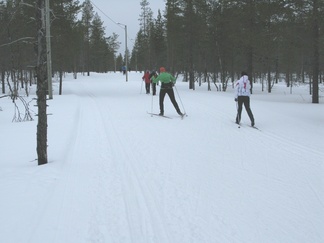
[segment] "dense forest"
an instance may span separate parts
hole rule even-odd
[[[161,65],[165,66],[174,73],[181,72],[185,74],[185,79],[189,84],[189,88],[194,89],[196,81],[203,82],[217,82],[222,84],[221,89],[225,91],[228,82],[234,80],[239,72],[244,69],[251,75],[251,80],[265,80],[267,89],[271,93],[271,87],[279,80],[284,80],[288,86],[295,82],[310,82],[310,92],[315,92],[314,103],[318,103],[318,83],[323,82],[324,26],[324,0],[242,0],[238,1],[220,0],[165,0],[165,9],[157,11],[153,19],[153,11],[148,0],[140,0],[141,12],[139,16],[139,26],[133,50],[128,50],[122,55],[118,52],[120,44],[118,35],[114,33],[108,36],[100,16],[94,11],[92,1],[56,0],[50,2],[50,23],[51,29],[52,71],[61,75],[65,72],[83,73],[115,71],[121,67],[127,58],[129,70],[157,69]],[[5,80],[10,77],[19,80],[31,80],[37,61],[35,50],[37,43],[37,23],[36,18],[37,0],[7,0],[0,2],[0,68],[3,91]]]
[[[235,79],[241,70],[245,70],[252,75],[251,80],[262,79],[266,81],[268,92],[279,79],[285,81],[289,87],[294,82],[306,82],[311,80],[310,92],[314,91],[314,103],[318,103],[318,82],[323,82],[324,26],[324,0],[243,0],[239,1],[217,0],[167,0],[164,14],[158,13],[156,20],[151,18],[152,14],[147,1],[142,1],[141,29],[138,33],[136,44],[132,52],[131,66],[137,65],[153,69],[162,63],[175,72],[180,71],[185,72],[190,88],[194,89],[197,80],[209,80],[222,82],[222,90],[226,90],[227,82]]]

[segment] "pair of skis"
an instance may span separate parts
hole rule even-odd
[[[159,114],[155,113],[147,112],[149,115],[154,116],[162,117],[168,119],[172,119],[172,117],[163,115],[163,116]],[[248,125],[248,127],[261,131],[258,127],[254,126]],[[184,119],[185,116],[186,118],[187,114],[182,114],[184,115],[179,117],[182,119]],[[239,123],[239,124],[235,122],[236,125],[238,125],[238,128],[241,128],[242,125]]]
[[[172,117],[158,114],[156,113],[146,112],[150,115],[153,116],[157,116],[169,119],[172,119]],[[185,115],[186,116],[188,115],[184,114],[183,115],[179,117],[182,119],[184,119]]]
[[[248,125],[248,127],[253,128],[257,130],[261,131],[258,127],[254,126]],[[240,128],[243,126],[239,123],[237,123],[235,122],[236,126],[237,124],[239,129]]]

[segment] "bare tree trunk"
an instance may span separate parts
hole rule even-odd
[[[268,72],[267,76],[268,84],[268,93],[271,93],[272,89],[271,78],[271,71],[269,67],[268,68]]]
[[[37,0],[36,20],[37,24],[37,64],[36,68],[37,80],[37,98],[38,114],[37,137],[37,145],[38,165],[48,164],[47,155],[47,112],[46,95],[47,85],[46,78],[47,80],[46,57],[46,42],[45,35],[44,0]]]
[[[290,72],[288,71],[286,71],[286,83],[287,87],[290,87]]]
[[[62,85],[63,81],[63,72],[61,69],[59,72],[59,80],[60,78],[59,85],[59,95],[62,95],[62,87],[63,83]]]
[[[5,94],[5,71],[3,71],[1,72],[2,86],[2,93]]]
[[[249,19],[248,34],[248,38],[247,57],[247,73],[248,73],[251,86],[251,95],[253,91],[253,54],[254,50],[253,45],[254,30],[255,16],[255,9],[254,4],[255,4],[254,0],[249,0],[249,13],[250,17]]]
[[[319,72],[319,25],[318,21],[319,17],[318,6],[318,0],[314,0],[313,3],[313,64],[312,62],[313,70],[313,86],[312,99],[312,103],[319,103],[319,86],[318,82]]]
[[[18,72],[17,76],[18,74],[18,78],[20,76],[21,88],[24,89],[24,83],[23,70],[22,69]],[[20,72],[20,75],[19,74]]]

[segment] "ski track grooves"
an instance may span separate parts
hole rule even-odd
[[[38,220],[40,223],[34,228],[29,237],[29,242],[40,242],[44,237],[42,233],[43,229],[42,228],[43,225],[47,225],[48,214],[54,211],[58,213],[54,219],[51,219],[51,225],[56,228],[54,231],[52,228],[45,238],[49,238],[49,242],[57,242],[58,232],[63,218],[67,219],[69,214],[70,216],[69,210],[63,210],[68,205],[65,205],[66,198],[70,193],[70,185],[74,182],[72,177],[73,171],[78,165],[75,161],[74,156],[77,152],[77,148],[79,147],[79,143],[78,139],[79,135],[82,131],[82,118],[83,113],[81,108],[80,110],[80,103],[79,101],[75,119],[77,122],[75,131],[71,137],[71,144],[70,148],[73,148],[67,154],[64,162],[62,165],[64,171],[60,181],[54,189],[53,193],[49,197],[43,208],[42,213],[38,215],[39,219]],[[49,230],[49,226],[47,226],[45,230]],[[66,212],[63,217],[63,211]],[[59,197],[63,194],[62,198]]]
[[[157,242],[155,241],[164,242],[171,242],[168,235],[163,222],[163,216],[161,213],[162,208],[158,208],[156,200],[153,196],[145,182],[141,179],[140,174],[136,166],[141,165],[138,163],[134,165],[128,161],[138,161],[137,157],[131,150],[121,149],[125,147],[118,133],[118,129],[110,118],[109,105],[103,107],[102,103],[95,99],[95,97],[92,93],[90,96],[94,99],[97,107],[100,111],[101,119],[105,121],[104,130],[105,136],[109,142],[112,155],[113,163],[115,163],[122,178],[123,191],[123,195],[127,216],[130,236],[132,242]],[[108,119],[102,116],[103,114],[107,114]],[[146,208],[142,208],[144,204]],[[141,223],[137,221],[141,219]]]
[[[118,132],[118,128],[110,118],[109,105],[100,102],[99,98],[90,92],[86,84],[80,83],[83,88],[79,95],[75,118],[75,128],[71,134],[70,145],[61,168],[63,172],[59,179],[57,184],[47,199],[41,214],[36,215],[39,223],[30,233],[28,242],[43,242],[45,238],[49,242],[70,242],[74,239],[80,242],[171,242],[170,237],[167,232],[163,214],[163,209],[151,192],[149,186],[142,178],[140,168],[135,168],[140,165],[140,159],[137,154],[126,148]],[[79,212],[88,207],[88,211]],[[77,178],[85,178],[79,182]],[[90,141],[84,141],[90,137]],[[108,148],[103,146],[109,144]],[[123,203],[125,207],[120,207]],[[114,238],[117,234],[118,239]]]
[[[301,150],[304,152],[309,152],[315,154],[319,156],[324,157],[324,153],[320,151],[307,146],[296,142],[288,138],[283,137],[279,135],[274,134],[269,132],[266,132],[262,131],[265,136],[269,139],[271,139],[278,142],[282,144],[289,144],[290,146],[293,145],[298,151]]]
[[[102,154],[96,155],[92,149],[93,141],[88,141],[90,148],[83,148],[81,144],[84,144],[83,138],[83,134],[87,132],[94,132],[92,131],[86,131],[84,125],[88,122],[87,118],[91,119],[91,115],[87,114],[90,110],[94,111],[94,117],[98,117],[95,113],[96,111],[89,101],[90,100],[85,97],[80,98],[79,107],[80,112],[77,121],[77,131],[74,138],[75,142],[73,149],[69,154],[66,160],[68,167],[60,187],[64,185],[64,195],[60,203],[60,205],[57,228],[56,234],[53,238],[55,242],[59,242],[63,239],[69,242],[69,236],[60,234],[63,230],[59,229],[68,226],[71,230],[71,232],[76,231],[74,234],[78,234],[77,230],[73,229],[74,221],[81,220],[78,216],[78,211],[83,204],[89,203],[90,202],[83,197],[88,197],[95,201],[94,205],[85,215],[85,217],[91,218],[91,225],[85,226],[83,227],[89,227],[87,231],[81,233],[78,237],[81,241],[86,241],[85,234],[91,233],[94,223],[93,223],[96,219],[92,212],[96,210],[97,201],[99,197],[99,193],[96,191],[97,187],[101,185],[100,177],[94,179],[94,170],[97,166],[101,162],[102,164]],[[75,180],[79,177],[74,175],[78,173],[82,173],[82,166],[89,168],[87,176],[85,175],[83,183]],[[68,197],[72,197],[77,207],[73,205],[67,205],[66,200]],[[98,241],[98,237],[101,238],[100,233],[95,238],[90,235],[92,239]],[[81,159],[82,155],[89,160]],[[91,158],[94,163],[89,163]],[[101,143],[97,142],[96,145]],[[97,121],[97,124],[101,121]]]

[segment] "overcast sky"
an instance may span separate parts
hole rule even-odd
[[[139,30],[139,16],[141,12],[141,8],[140,4],[141,0],[91,0],[95,12],[96,12],[100,15],[101,19],[104,23],[106,35],[108,36],[112,35],[113,32],[119,35],[118,41],[121,42],[121,47],[119,51],[124,55],[125,45],[125,30],[124,26],[120,26],[114,23],[121,23],[127,26],[127,35],[128,39],[127,44],[129,50],[131,51],[133,47],[133,43]],[[148,0],[149,6],[153,12],[154,19],[155,18],[160,8],[161,14],[163,14],[165,7],[165,0]],[[79,2],[83,2],[82,0]]]

